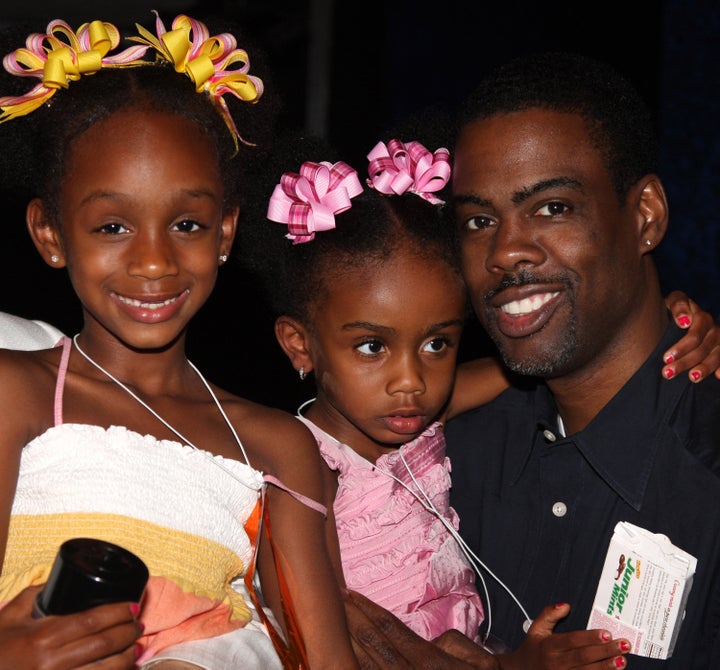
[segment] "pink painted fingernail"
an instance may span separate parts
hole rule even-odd
[[[664,361],[666,364],[670,364],[674,362],[675,360],[675,356],[672,352],[665,357]]]
[[[140,607],[138,603],[134,603],[130,604],[130,610],[134,618],[138,615]]]
[[[697,370],[695,370],[690,373],[691,379],[695,382],[699,381],[702,377],[702,373]]]
[[[664,375],[666,379],[671,379],[675,374],[675,372],[673,368],[668,368],[664,371]]]
[[[625,657],[617,657],[614,663],[616,668],[623,668],[626,666],[626,662],[624,658]]]
[[[625,640],[621,641],[620,646],[622,651],[626,652],[630,651],[631,647],[631,645],[628,641]]]
[[[611,640],[613,638],[612,637],[609,632],[605,631],[603,631],[601,635],[602,639],[602,640],[606,642]]]
[[[556,603],[555,607],[558,608],[562,608],[567,604],[565,603]]]
[[[689,327],[690,323],[690,319],[688,315],[683,315],[677,318],[677,322],[680,327],[685,328]]]

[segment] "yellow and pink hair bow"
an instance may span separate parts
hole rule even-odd
[[[47,34],[33,33],[27,38],[25,48],[17,49],[4,57],[3,64],[8,73],[18,76],[39,78],[43,80],[27,93],[21,96],[0,98],[0,122],[26,115],[43,105],[61,88],[67,88],[70,82],[79,80],[81,76],[96,73],[102,68],[131,66],[146,63],[140,60],[148,47],[133,46],[112,56],[108,55],[110,51],[117,48],[120,42],[120,33],[112,23],[94,21],[81,25],[76,34],[66,22],[56,19],[47,24]]]
[[[157,53],[157,57],[170,63],[177,72],[186,74],[194,83],[197,91],[208,93],[220,112],[231,132],[237,148],[239,141],[243,141],[222,96],[228,93],[245,102],[253,103],[258,101],[264,91],[262,79],[249,75],[250,63],[247,52],[238,48],[235,37],[226,32],[211,37],[204,23],[184,15],[179,15],[174,19],[171,30],[167,30],[157,12],[155,12],[157,37],[141,26],[136,24],[140,36],[127,38],[153,48]]]
[[[314,239],[315,233],[335,228],[335,215],[348,209],[351,205],[351,199],[362,192],[363,188],[356,171],[344,162],[331,163],[327,162],[304,162],[301,167],[299,174],[287,172],[282,175],[280,183],[276,185],[269,202],[267,219],[288,225],[287,238],[293,240],[293,244],[303,243]]]
[[[451,175],[449,152],[446,148],[438,148],[433,154],[419,142],[413,141],[406,144],[396,139],[392,139],[386,144],[380,141],[367,156],[369,162],[367,185],[386,195],[400,195],[407,192],[416,194],[433,204],[444,204],[435,194],[447,184]]]

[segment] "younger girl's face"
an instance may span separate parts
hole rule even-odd
[[[177,337],[208,297],[216,280],[220,254],[227,254],[234,234],[236,213],[223,215],[223,188],[213,147],[192,122],[174,114],[137,110],[120,111],[88,129],[71,144],[61,190],[59,232],[63,257],[75,290],[83,305],[86,328],[93,328],[97,324],[127,343],[140,348],[163,347]]]
[[[465,290],[460,276],[443,260],[419,256],[409,251],[396,251],[386,260],[367,268],[334,275],[325,283],[329,293],[315,308],[311,352],[319,398],[313,406],[313,418],[322,416],[332,435],[372,461],[382,453],[414,438],[437,417],[448,400],[454,378],[456,359],[465,314]]]

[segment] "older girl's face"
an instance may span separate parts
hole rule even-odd
[[[73,142],[67,157],[66,175],[61,186],[59,216],[59,244],[74,288],[82,303],[86,328],[101,327],[127,343],[140,348],[162,347],[177,337],[206,300],[214,287],[221,254],[228,254],[235,229],[237,212],[224,213],[222,180],[212,144],[192,122],[174,114],[133,109],[116,113],[93,126]]]

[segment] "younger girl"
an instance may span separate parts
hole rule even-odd
[[[456,536],[459,521],[449,504],[450,466],[446,457],[442,425],[448,417],[494,398],[508,383],[500,366],[488,358],[460,368],[455,380],[456,358],[467,307],[452,228],[441,220],[436,192],[444,187],[451,173],[446,149],[431,153],[420,144],[392,141],[371,151],[367,187],[346,163],[303,163],[299,173],[284,173],[269,202],[268,223],[246,228],[248,255],[264,278],[276,313],[276,337],[302,379],[313,371],[318,396],[301,410],[300,419],[313,431],[328,469],[328,481],[345,584],[387,608],[419,635],[431,640],[452,627],[475,639],[484,614],[471,569]],[[588,646],[611,667],[623,667],[621,640],[603,642],[598,631],[567,633],[567,647]]]
[[[4,60],[10,73],[41,78],[41,82],[21,95],[1,99],[3,131],[18,142],[8,160],[27,167],[19,176],[31,190],[26,223],[40,255],[51,267],[66,268],[81,305],[84,322],[81,331],[58,348],[28,352],[0,350],[0,603],[9,603],[0,612],[0,667],[133,667],[135,663],[167,668],[280,668],[252,582],[263,502],[267,525],[258,566],[266,599],[284,626],[293,654],[276,638],[286,667],[357,668],[347,633],[340,594],[325,543],[324,496],[319,456],[311,435],[290,415],[249,402],[210,384],[185,356],[185,341],[190,322],[213,290],[218,271],[230,254],[238,217],[240,170],[251,151],[240,136],[252,135],[250,108],[238,112],[245,120],[236,127],[224,94],[231,93],[248,103],[260,98],[263,82],[248,74],[249,61],[228,32],[211,38],[204,24],[179,15],[168,31],[158,18],[155,35],[141,28],[134,47],[116,53],[120,35],[113,25],[94,20],[75,31],[59,19]],[[62,541],[78,536],[91,536],[122,545],[145,561],[151,574],[142,602],[100,607],[82,614],[32,619],[31,605]]]

